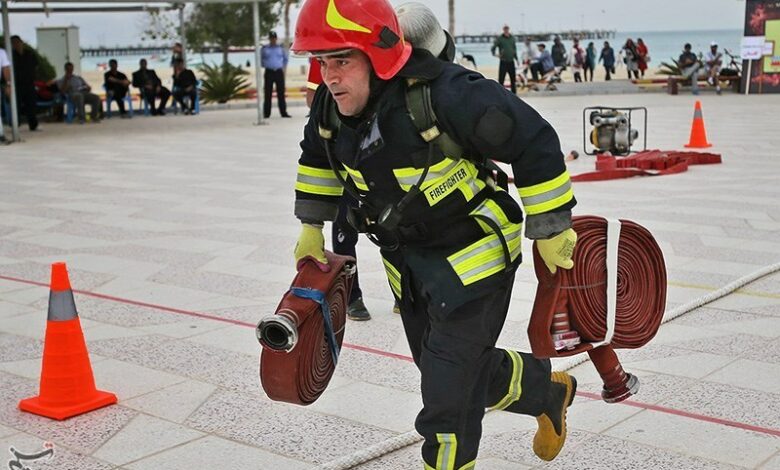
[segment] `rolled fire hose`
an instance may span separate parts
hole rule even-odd
[[[325,463],[316,468],[319,470],[347,470],[421,441],[422,437],[413,429],[360,450]],[[728,295],[757,280],[780,271],[780,262],[776,262],[740,278],[720,288],[692,300],[667,312],[660,323],[666,323],[687,313]],[[588,361],[589,356],[585,354],[581,354],[574,356],[570,356],[554,364],[554,370],[565,371],[572,369],[578,365]],[[575,251],[579,249],[582,240],[580,236]]]
[[[343,339],[346,320],[346,310],[355,270],[355,259],[326,252],[330,272],[322,272],[314,263],[306,262],[295,277],[289,291],[285,293],[274,314],[265,317],[257,324],[256,335],[263,348],[260,360],[260,379],[266,394],[273,400],[302,405],[307,405],[317,400],[327,386],[334,372]]]
[[[550,274],[534,245],[535,270],[538,281],[537,291],[528,330],[533,355],[542,359],[574,355],[584,352],[588,353],[604,382],[603,399],[609,403],[622,401],[638,391],[638,378],[624,371],[614,351],[615,348],[637,348],[643,346],[653,338],[661,324],[666,302],[666,271],[662,251],[648,230],[634,222],[623,220],[610,220],[593,216],[573,217],[573,227],[579,237],[573,254],[574,268],[570,270],[559,269],[555,275]]]

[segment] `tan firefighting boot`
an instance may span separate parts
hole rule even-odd
[[[566,423],[566,415],[567,409],[573,401],[576,390],[577,383],[575,378],[564,372],[552,372],[551,377],[551,396],[546,412],[536,417],[538,424],[538,429],[534,437],[533,446],[534,453],[540,458],[546,461],[551,461],[558,455],[564,444],[567,432]]]

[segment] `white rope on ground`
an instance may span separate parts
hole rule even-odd
[[[398,435],[351,454],[326,463],[316,468],[320,470],[349,470],[356,466],[416,443],[424,439],[415,430]],[[740,278],[718,289],[677,307],[667,313],[661,323],[666,323],[684,314],[728,295],[750,283],[770,274],[780,271],[780,262],[767,266]],[[585,354],[581,354],[556,362],[555,371],[567,371],[589,360],[589,356]]]

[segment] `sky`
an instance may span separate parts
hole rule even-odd
[[[516,32],[559,31],[573,29],[613,29],[626,32],[741,29],[744,21],[745,0],[570,0],[456,0],[456,34],[497,32],[505,22]],[[54,14],[47,18],[42,14],[17,14],[11,16],[10,27],[13,33],[34,44],[36,26],[79,26],[81,47],[137,45],[141,42],[145,13],[89,13],[85,14]],[[447,22],[447,0],[424,1],[436,14],[446,28]],[[298,10],[293,10],[291,21],[293,25]],[[12,0],[8,3],[12,8],[21,4]],[[405,1],[390,1],[397,6]]]

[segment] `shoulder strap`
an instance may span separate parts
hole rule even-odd
[[[464,158],[464,153],[463,148],[448,135],[439,129],[437,119],[432,105],[430,93],[430,86],[427,81],[419,79],[409,78],[406,82],[406,100],[407,110],[413,123],[424,141],[437,145],[446,155],[457,159]]]
[[[413,123],[421,136],[427,143],[436,145],[446,156],[457,159],[464,158],[473,162],[485,170],[487,174],[493,178],[500,187],[506,190],[508,186],[508,175],[490,159],[474,159],[465,154],[463,147],[438,127],[438,122],[432,104],[429,83],[424,80],[411,78],[406,80],[406,101],[407,109]]]

